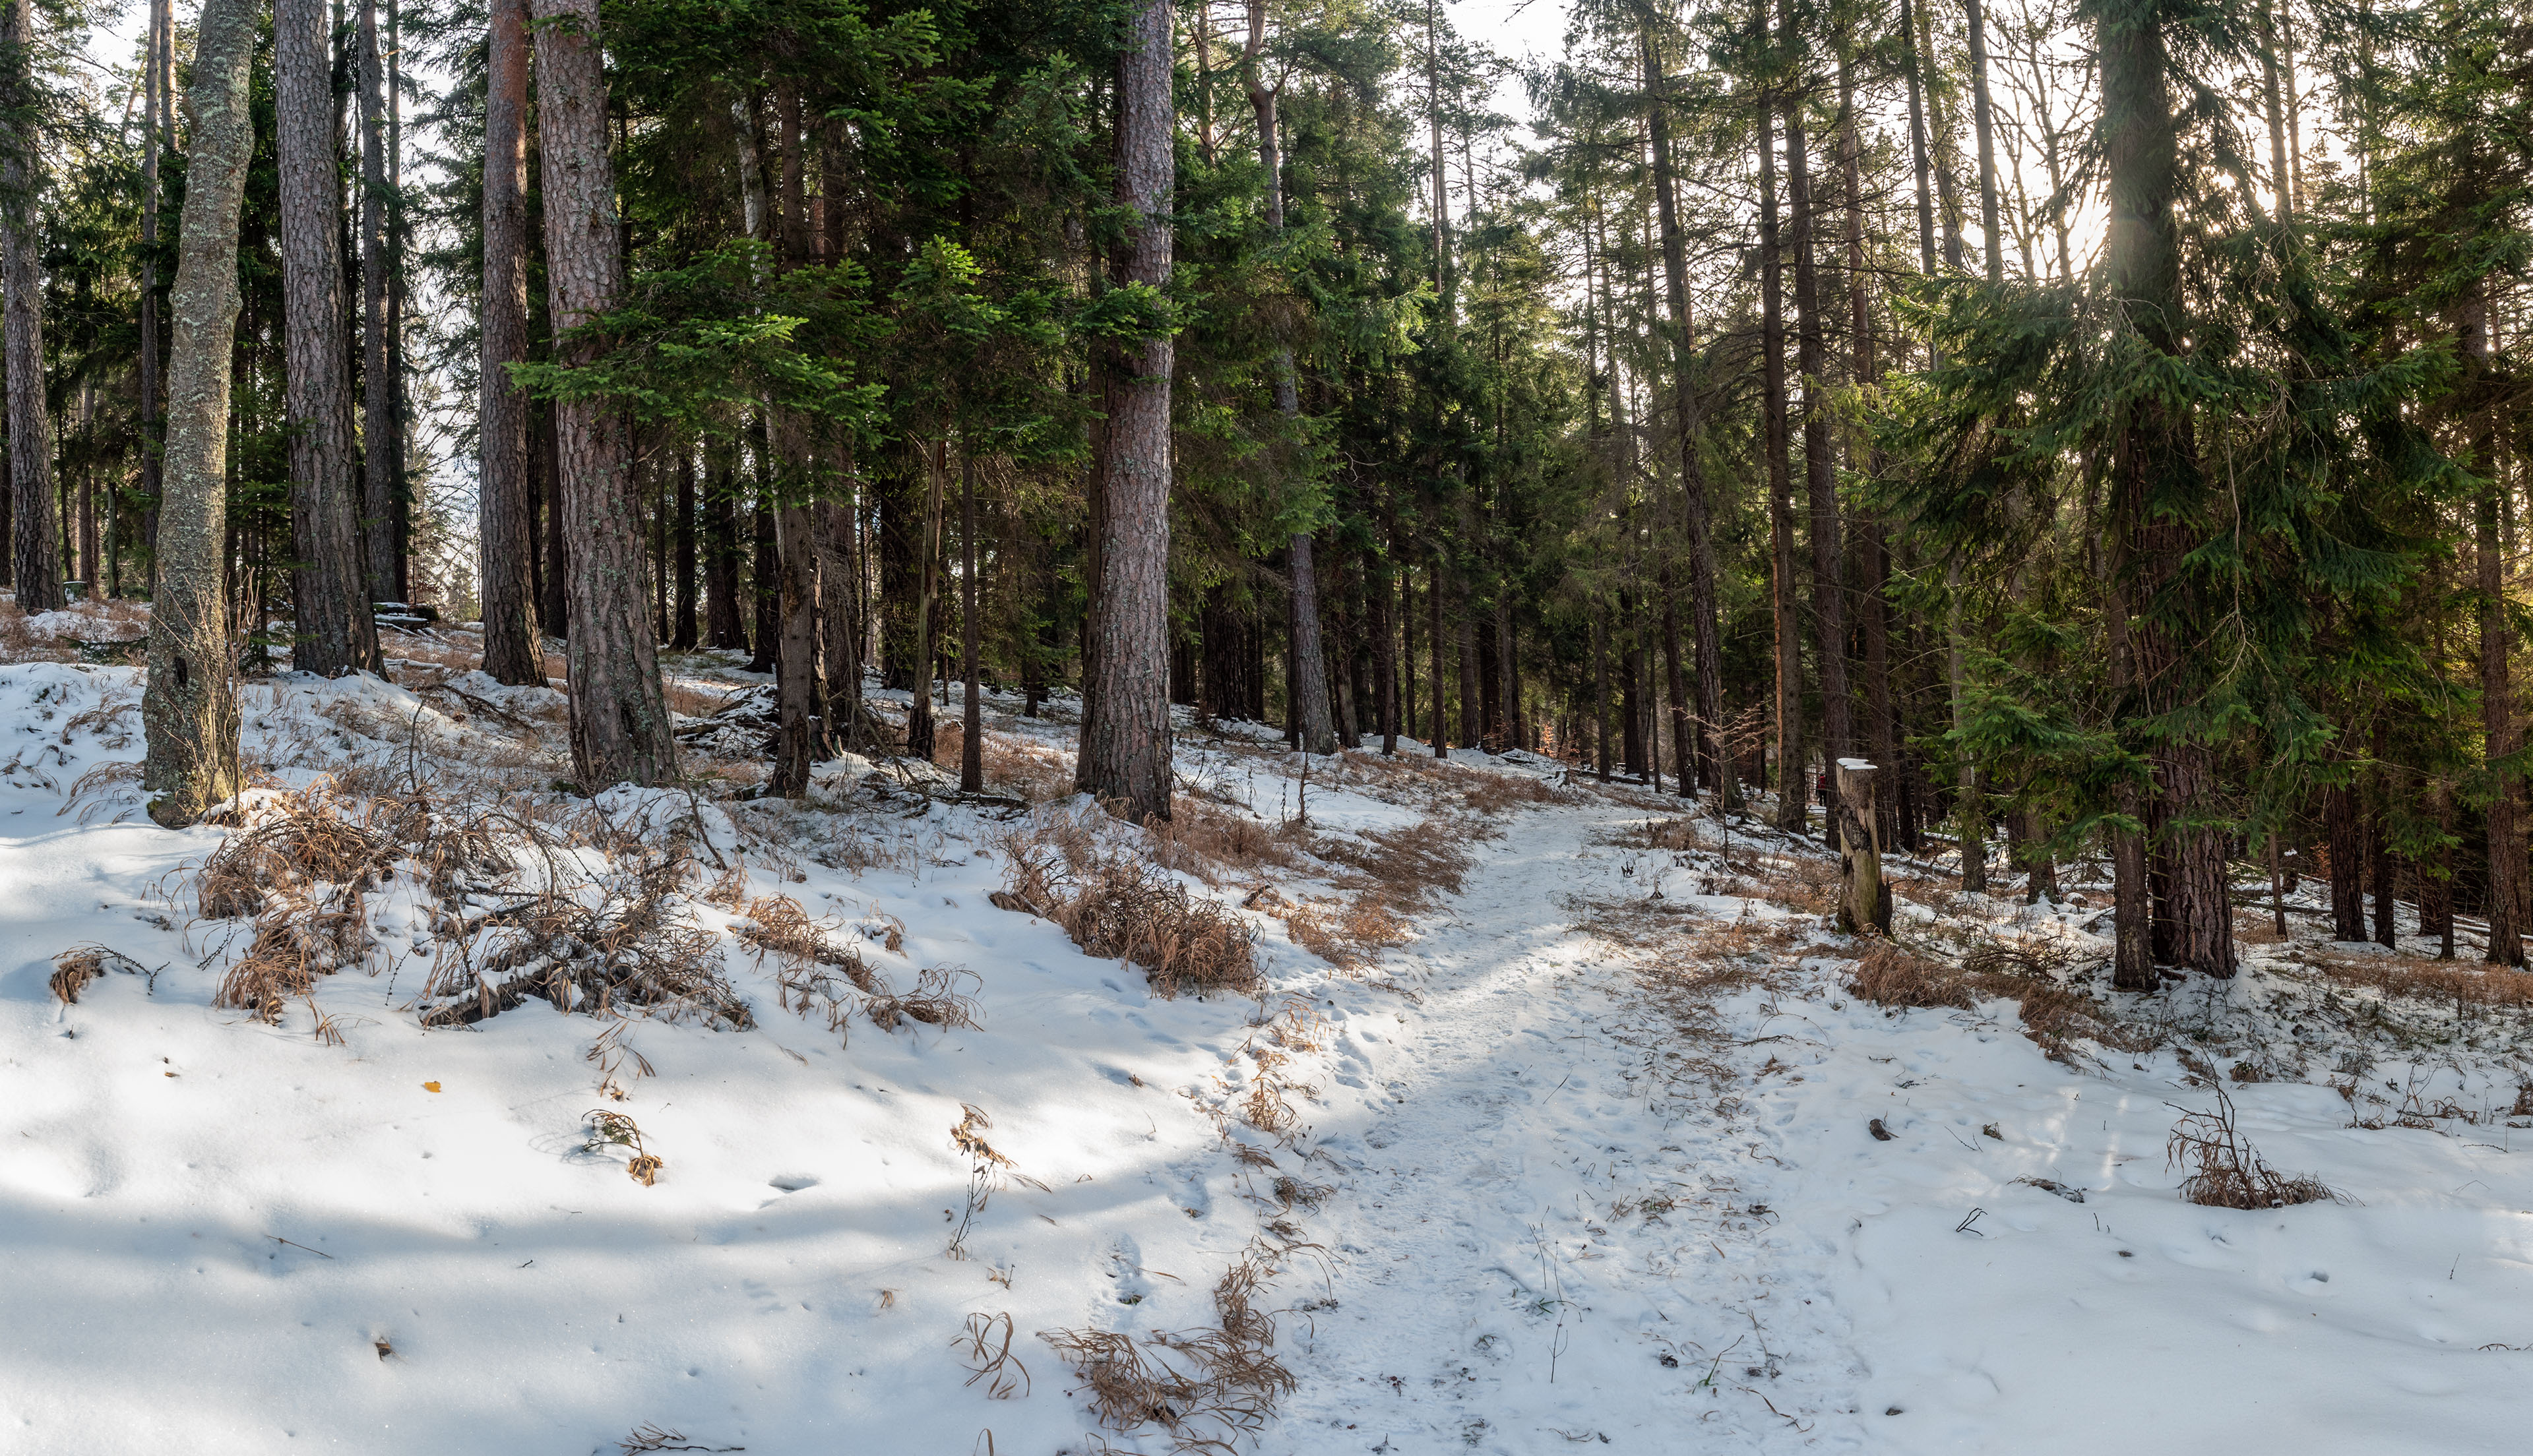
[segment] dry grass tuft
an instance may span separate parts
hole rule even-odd
[[[1313,843],[1312,849],[1321,859],[1354,869],[1381,888],[1394,904],[1419,908],[1429,906],[1442,896],[1459,894],[1473,859],[1465,845],[1480,835],[1466,821],[1428,819],[1413,825],[1393,829],[1366,831],[1357,838],[1326,837]]]
[[[1090,1329],[1046,1331],[1039,1335],[1079,1371],[1098,1424],[1124,1436],[1155,1426],[1170,1439],[1173,1451],[1232,1456],[1242,1439],[1262,1432],[1282,1397],[1296,1389],[1295,1379],[1271,1353],[1276,1333],[1272,1317],[1255,1308],[1256,1295],[1276,1270],[1269,1256],[1255,1244],[1223,1273],[1213,1292],[1218,1324],[1215,1328],[1150,1334],[1140,1341],[1126,1332]]]
[[[1946,1007],[1964,1010],[1975,1004],[1972,987],[1960,969],[1916,954],[1891,941],[1878,941],[1865,951],[1846,982],[1849,991],[1859,999],[1894,1008]]]
[[[1211,899],[1193,896],[1161,870],[1128,852],[1101,846],[1093,831],[1073,814],[1042,813],[1003,833],[998,842],[1006,856],[1006,892],[1037,914],[1056,922],[1088,955],[1124,961],[1144,968],[1154,990],[1163,996],[1224,989],[1247,995],[1256,988],[1255,930],[1234,911]]]
[[[2307,959],[2325,977],[2343,985],[2374,990],[2382,995],[2446,1003],[2458,1009],[2468,1006],[2507,1009],[2533,1008],[2533,973],[2501,966],[2481,966],[2436,961],[2405,956],[2362,956],[2314,951]]]
[[[1847,989],[1858,999],[1893,1008],[1973,1008],[1982,997],[2015,1000],[2027,1035],[2055,1061],[2070,1062],[2078,1055],[2072,1043],[2083,1038],[2123,1051],[2143,1051],[2155,1043],[2153,1035],[2118,1021],[2106,1006],[2050,978],[2051,966],[2072,963],[2077,957],[2044,944],[1991,943],[1974,948],[1958,967],[1885,941],[1878,941],[1865,952],[1847,979]]]
[[[1033,1384],[1024,1365],[1011,1352],[1015,1331],[1009,1312],[991,1315],[979,1311],[969,1314],[964,1335],[953,1342],[954,1347],[968,1346],[963,1362],[972,1373],[965,1384],[972,1388],[983,1382],[988,1399],[1002,1400],[1029,1394]]]
[[[2213,1081],[2216,1106],[2209,1112],[2184,1111],[2167,1138],[2167,1167],[2182,1165],[2194,1168],[2178,1188],[2183,1199],[2204,1206],[2258,1210],[2318,1201],[2345,1202],[2343,1197],[2311,1175],[2285,1176],[2272,1170],[2235,1127],[2233,1106],[2220,1081]]]
[[[597,1109],[585,1114],[591,1129],[582,1146],[585,1152],[600,1153],[611,1147],[624,1147],[630,1155],[627,1166],[628,1176],[647,1187],[655,1185],[657,1177],[664,1167],[664,1160],[648,1151],[641,1131],[629,1116],[604,1109]]]
[[[1298,822],[1273,827],[1251,815],[1184,794],[1175,797],[1171,820],[1148,819],[1145,827],[1152,843],[1153,859],[1164,867],[1189,874],[1210,885],[1219,885],[1225,877],[1254,874],[1269,866],[1294,872],[1307,866],[1295,844],[1306,832]]]
[[[813,919],[796,901],[788,896],[774,895],[746,901],[743,911],[748,921],[734,928],[739,939],[754,948],[759,967],[769,956],[776,958],[785,1010],[806,1011],[809,994],[834,995],[825,971],[831,968],[866,995],[881,992],[881,983],[862,959],[857,946],[833,934],[840,928],[833,920]],[[797,1007],[791,998],[801,998]]]
[[[689,1441],[681,1431],[663,1427],[654,1423],[647,1423],[619,1442],[619,1456],[645,1456],[649,1453],[668,1452],[737,1452],[745,1450],[743,1446],[709,1446]]]
[[[664,846],[618,847],[619,857],[579,885],[564,884],[472,917],[442,915],[441,950],[423,999],[449,998],[422,1014],[425,1025],[471,1024],[533,998],[546,999],[560,1011],[618,1016],[630,1007],[673,1021],[690,1017],[740,1030],[755,1024],[747,1006],[723,975],[719,936],[698,922],[680,890],[694,869],[680,841]],[[485,930],[505,932],[478,941]],[[492,948],[478,961],[479,943]]]
[[[1359,971],[1380,963],[1381,952],[1406,944],[1413,936],[1413,926],[1383,895],[1368,893],[1354,896],[1332,906],[1323,903],[1299,904],[1282,917],[1289,936],[1301,947],[1341,969]]]
[[[84,986],[110,971],[148,975],[143,966],[122,954],[96,943],[84,943],[59,953],[54,959],[55,969],[48,981],[52,994],[65,1005],[77,1004]]]
[[[972,972],[961,966],[934,966],[918,970],[915,988],[905,993],[881,992],[870,997],[865,1009],[873,1022],[885,1030],[893,1030],[904,1020],[919,1021],[943,1029],[981,1027],[975,1000],[960,988],[964,985],[981,986],[981,979]]]

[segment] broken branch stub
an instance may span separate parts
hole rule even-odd
[[[1835,810],[1838,820],[1843,887],[1838,915],[1841,931],[1889,934],[1892,915],[1891,894],[1881,874],[1878,814],[1875,799],[1878,767],[1860,759],[1843,758],[1837,761]]]

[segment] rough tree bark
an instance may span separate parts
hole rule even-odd
[[[1983,256],[1986,277],[1991,284],[2002,282],[2003,245],[1988,71],[1988,52],[1982,0],[1964,0],[1968,28],[1974,129],[1979,172]]]
[[[976,541],[975,475],[974,459],[963,441],[961,462],[962,617],[963,733],[961,776],[962,792],[981,793],[981,737],[980,634]]]
[[[666,784],[678,773],[676,746],[645,607],[643,551],[631,487],[627,425],[621,409],[599,401],[557,401],[558,492],[572,549],[566,569],[570,720],[576,776],[586,792],[626,781],[644,785]],[[599,34],[598,0],[533,0],[538,42],[535,66],[551,316],[558,337],[614,307],[620,288],[622,263],[607,133],[607,91]],[[560,363],[584,364],[598,346],[586,338],[558,345]]]
[[[711,471],[705,500],[707,646],[718,650],[746,650],[747,640],[741,601],[740,561],[744,553],[739,538],[735,473],[735,451],[717,450],[710,460]]]
[[[1760,120],[1760,227],[1763,367],[1763,446],[1766,456],[1771,546],[1771,601],[1775,629],[1776,712],[1779,772],[1776,825],[1800,833],[1807,827],[1808,786],[1803,768],[1803,720],[1799,618],[1795,596],[1796,565],[1791,492],[1779,211],[1776,181],[1775,101],[1763,105]]]
[[[528,487],[528,407],[503,366],[527,359],[527,224],[525,162],[526,108],[529,67],[525,0],[491,0],[488,22],[488,76],[484,148],[484,260],[480,379],[479,587],[484,633],[483,671],[504,684],[543,684],[532,567],[534,523]]]
[[[1315,754],[1332,753],[1336,746],[1327,693],[1313,536],[1308,531],[1292,533],[1288,546],[1297,720],[1304,751]],[[1240,77],[1256,117],[1265,193],[1265,209],[1270,236],[1280,237],[1285,227],[1281,187],[1278,104],[1281,86],[1266,86],[1258,68],[1266,37],[1266,0],[1249,0],[1247,36],[1241,59]],[[1288,422],[1300,414],[1291,347],[1279,344],[1273,364],[1275,406]]]
[[[384,83],[378,33],[376,0],[361,0],[359,21],[360,202],[358,212],[363,289],[363,523],[367,589],[370,602],[399,600],[400,436],[390,339],[389,269],[386,218],[388,196],[384,149],[383,101]]]
[[[160,563],[142,710],[147,745],[143,779],[153,820],[169,828],[188,825],[240,790],[240,721],[226,587],[226,454],[234,336],[241,304],[238,270],[239,229],[247,172],[255,147],[248,85],[261,9],[253,0],[205,0],[191,75],[188,184],[180,224],[180,257],[170,300],[173,317],[165,497],[161,510]]]
[[[329,43],[329,15],[325,0],[274,0],[274,86],[284,303],[285,412],[289,423],[294,566],[292,592],[297,620],[293,666],[325,676],[381,668],[378,637],[364,579],[347,351],[348,340]]]
[[[165,94],[161,59],[170,41],[171,0],[149,0],[148,37],[145,49],[145,119],[139,364],[142,451],[140,470],[143,504],[142,540],[146,551],[154,552],[160,497],[163,490],[159,323],[155,257],[159,236],[160,147],[173,131],[162,120],[172,108],[172,98]]]
[[[1693,379],[1694,340],[1686,278],[1685,246],[1677,205],[1667,86],[1653,30],[1647,26],[1640,37],[1648,92],[1658,225],[1662,242],[1669,316],[1673,329],[1675,409],[1680,453],[1681,506],[1688,554],[1694,657],[1695,708],[1688,735],[1702,776],[1716,787],[1719,805],[1728,812],[1739,809],[1740,792],[1729,754],[1717,750],[1710,735],[1720,732],[1723,716],[1721,647],[1718,613],[1716,554],[1711,530],[1712,504],[1699,451],[1702,424]],[[1687,796],[1693,785],[1684,777],[1680,791]]]
[[[1862,749],[1886,776],[1875,796],[1876,832],[1883,844],[1899,844],[1897,803],[1906,776],[1897,757],[1889,665],[1887,580],[1890,560],[1882,521],[1867,513],[1857,520],[1864,576],[1857,595],[1866,721]],[[1863,192],[1853,63],[1843,34],[1839,64],[1840,105],[1840,167],[1846,198],[1846,242],[1853,380],[1858,389],[1873,390],[1877,380],[1874,330],[1868,296]],[[1888,464],[1877,443],[1867,452],[1866,475],[1878,480]]]
[[[1090,684],[1078,757],[1077,786],[1115,807],[1130,823],[1170,816],[1170,729],[1167,699],[1166,582],[1169,537],[1171,339],[1164,333],[1122,347],[1111,377],[1104,466],[1099,478],[1099,593],[1086,674]],[[1121,260],[1124,282],[1161,289],[1171,276],[1173,238],[1168,216],[1174,188],[1172,12],[1164,0],[1139,0],[1128,20],[1128,49],[1119,59],[1116,81],[1117,201],[1131,215]]]
[[[674,530],[672,540],[674,574],[671,645],[677,650],[690,650],[697,645],[697,480],[692,440],[678,442]]]
[[[57,610],[65,605],[53,467],[54,434],[46,403],[41,327],[40,262],[33,231],[33,203],[40,186],[40,161],[23,117],[32,108],[32,29],[29,0],[0,0],[0,287],[5,287],[6,410],[13,521],[13,577],[19,609],[29,612]]]
[[[817,506],[807,497],[812,477],[808,432],[795,411],[768,409],[779,498],[776,525],[780,559],[777,738],[772,783],[776,791],[795,798],[806,794],[811,762],[825,756],[822,692],[819,673]],[[775,200],[779,215],[774,233],[782,267],[788,270],[812,262],[805,210],[800,100],[796,84],[787,81],[778,87],[775,115],[779,182]]]
[[[2105,254],[2109,287],[2145,343],[2159,352],[2176,353],[2184,330],[2174,199],[2177,188],[2178,151],[2160,16],[2150,3],[2101,7],[2096,31],[2106,129],[2108,221]],[[2174,962],[2217,977],[2230,977],[2236,967],[2222,833],[2212,825],[2217,787],[2213,748],[2205,741],[2168,739],[2150,746],[2156,800],[2148,822],[2163,827],[2153,853],[2168,866]],[[2188,417],[2153,402],[2139,402],[2115,426],[2110,535],[2116,558],[2111,577],[2124,590],[2134,580],[2134,596],[2113,599],[2122,613],[2148,602],[2175,574],[2190,544],[2184,527],[2150,513],[2149,498],[2196,468]],[[2132,711],[2150,717],[2180,706],[2168,700],[2193,645],[2150,614],[2113,644],[2132,660],[2114,671],[2125,680]],[[2115,985],[2150,984],[2150,965],[2131,963],[2125,923],[2114,967]],[[2115,893],[2125,921],[2133,890],[2130,857],[2114,844]]]
[[[1815,245],[1815,208],[1800,96],[1790,93],[1783,113],[1798,322],[1797,363],[1802,379],[1805,489],[1808,511],[1817,671],[1820,685],[1823,758],[1832,765],[1854,754],[1847,665],[1847,624],[1842,532],[1834,476],[1825,394],[1827,366]],[[1833,801],[1824,837],[1835,843],[1838,818]],[[1789,41],[1794,21],[1790,9],[1785,14]],[[1832,800],[1838,776],[1830,775]]]

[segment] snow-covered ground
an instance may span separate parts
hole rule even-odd
[[[1158,999],[1136,968],[1084,955],[1048,920],[993,904],[1021,816],[837,778],[837,810],[619,792],[578,809],[655,841],[687,815],[708,852],[746,863],[744,893],[679,892],[748,1018],[591,1018],[532,1000],[467,1025],[424,1026],[416,1003],[444,955],[416,876],[391,873],[363,903],[382,944],[265,1020],[212,1000],[252,930],[202,915],[191,872],[232,830],[159,831],[136,811],[136,669],[29,662],[0,668],[0,1452],[610,1452],[644,1448],[1072,1453],[1171,1450],[1167,1421],[1099,1423],[1093,1383],[1046,1338],[1129,1337],[1139,1358],[1201,1369],[1226,1271],[1253,1270],[1290,1382],[1250,1426],[1171,1416],[1259,1452],[1863,1451],[2478,1451],[2515,1448],[2533,1353],[2533,1156],[2511,1152],[2522,1011],[2449,1012],[2330,982],[2315,942],[2256,947],[2245,977],[2119,1005],[2157,1049],[2042,1055],[2010,1004],[1890,1011],[1847,990],[1857,949],[1792,904],[1819,855],[1752,829],[1668,823],[1678,803],[1591,786],[1492,800],[1427,765],[1297,763],[1272,743],[1188,733],[1179,776],[1207,812],[1249,816],[1292,850],[1173,882],[1231,903],[1259,938],[1260,994]],[[550,692],[403,669],[404,683],[265,678],[247,687],[248,752],[275,792],[334,774],[369,794],[431,780],[495,791],[516,812],[560,814]],[[770,894],[790,896],[897,991],[931,969],[972,998],[974,1027],[808,1012],[738,933]],[[1422,831],[1469,856],[1461,893],[1426,900],[1406,944],[1348,973],[1296,945],[1283,914],[1360,892],[1362,857]],[[2235,1064],[2275,1079],[2226,1082],[2242,1131],[2281,1171],[2319,1176],[2342,1200],[2242,1212],[2183,1202],[2164,1138]],[[1902,922],[1914,944],[2012,932],[2073,949],[2064,976],[2089,974],[2076,915],[1940,900]],[[1061,757],[1068,728],[999,716],[998,763]],[[629,1117],[663,1167],[647,1186],[593,1130],[593,1112]],[[66,1006],[52,990],[56,955],[90,943],[121,957]],[[699,695],[748,680],[702,658],[676,669]],[[1535,782],[1549,767],[1480,762],[1478,773]]]

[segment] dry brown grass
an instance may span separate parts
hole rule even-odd
[[[389,678],[403,686],[418,686],[480,669],[482,660],[481,639],[473,634],[453,634],[448,637],[383,627],[380,634],[382,655],[390,664]],[[566,676],[567,667],[561,654],[546,650],[540,654],[542,670],[549,681],[560,682]]]
[[[2070,1062],[2078,1055],[2072,1043],[2083,1038],[2122,1051],[2143,1051],[2157,1039],[2149,1031],[2120,1022],[2105,1005],[2058,983],[2039,967],[2051,953],[2016,946],[1975,947],[1959,966],[1917,953],[1886,940],[1869,946],[1846,980],[1848,990],[1858,999],[1893,1008],[1973,1008],[1981,998],[2005,998],[2017,1002],[2026,1034],[2055,1061]]]
[[[740,1028],[752,1023],[748,1009],[722,976],[719,935],[695,922],[683,890],[697,870],[682,833],[660,837],[584,812],[550,823],[536,814],[450,804],[418,787],[392,798],[357,798],[339,782],[267,796],[231,815],[245,825],[192,872],[191,887],[202,915],[210,919],[255,918],[252,946],[225,973],[216,1001],[275,1021],[288,999],[309,994],[316,977],[364,965],[377,950],[369,931],[368,897],[398,876],[408,876],[432,914],[435,959],[418,1006],[425,1025],[469,1024],[535,998],[604,1017],[632,1009],[673,1019],[690,1017]],[[608,858],[592,868],[574,851],[597,847]]]
[[[2402,997],[2455,1006],[2505,1009],[2533,1008],[2533,973],[2506,967],[2435,961],[2407,956],[2366,956],[2314,951],[2306,959],[2325,978],[2349,987],[2371,989],[2386,997]]]
[[[785,993],[784,1009],[805,1011],[810,994],[829,994],[827,970],[832,969],[864,994],[877,994],[882,986],[853,942],[836,937],[841,925],[831,919],[815,919],[790,896],[772,895],[747,901],[742,911],[747,920],[734,929],[740,940],[753,948],[760,968],[769,956],[777,960],[777,978]],[[795,1008],[790,998],[798,995],[802,1003]]]
[[[78,1003],[83,987],[110,971],[147,975],[143,965],[118,953],[97,943],[84,943],[60,953],[54,958],[55,970],[49,979],[51,993],[65,1005]]]
[[[1079,1372],[1095,1418],[1105,1428],[1127,1436],[1154,1426],[1170,1440],[1172,1451],[1233,1456],[1241,1440],[1262,1432],[1282,1397],[1297,1388],[1295,1379],[1272,1354],[1276,1330],[1271,1316],[1256,1308],[1256,1297],[1276,1271],[1272,1255],[1256,1244],[1228,1267],[1212,1292],[1218,1321],[1215,1328],[1154,1333],[1140,1340],[1126,1332],[1089,1329],[1046,1331],[1039,1333]]]
[[[654,1186],[665,1165],[664,1160],[647,1149],[643,1135],[631,1117],[609,1110],[597,1109],[585,1114],[591,1130],[582,1144],[586,1152],[599,1153],[611,1147],[623,1147],[628,1153],[627,1176],[647,1187]]]
[[[470,1024],[534,998],[547,1000],[559,1011],[611,1017],[631,1008],[670,1021],[691,1019],[742,1030],[754,1024],[748,1007],[723,975],[719,935],[696,920],[681,890],[695,872],[682,841],[627,852],[580,884],[559,886],[477,916],[443,916],[440,950],[423,1000],[444,999],[422,1014],[425,1025]],[[493,948],[479,960],[476,951],[485,943]],[[478,938],[487,929],[508,934]]]
[[[67,610],[75,620],[67,624],[56,616],[53,631],[37,632],[29,616],[11,602],[0,602],[0,663],[85,661],[119,666],[138,666],[142,660],[137,645],[149,628],[146,608],[138,602],[108,599],[73,604]],[[81,643],[134,643],[136,647],[119,653],[82,652]]]
[[[1307,830],[1297,822],[1273,827],[1249,814],[1184,794],[1174,797],[1171,820],[1149,819],[1145,827],[1152,843],[1154,860],[1165,867],[1192,875],[1209,885],[1218,885],[1226,878],[1256,874],[1269,867],[1291,871],[1305,869],[1306,861],[1296,846],[1307,838]]]
[[[698,719],[708,717],[732,700],[734,695],[731,689],[669,678],[664,680],[664,693],[669,707],[677,715]]]
[[[1283,917],[1288,935],[1305,949],[1344,970],[1358,971],[1379,963],[1382,952],[1407,944],[1414,936],[1413,924],[1382,896],[1361,893],[1330,906],[1318,903],[1302,904]]]
[[[1234,911],[1209,898],[1194,896],[1155,866],[1128,852],[1101,844],[1093,828],[1073,814],[1044,811],[1005,831],[997,841],[1006,857],[1005,893],[1031,911],[1054,921],[1088,954],[1141,965],[1154,990],[1163,996],[1222,989],[1246,995],[1256,988],[1255,930]]]
[[[980,1311],[969,1314],[964,1335],[952,1344],[968,1347],[962,1363],[972,1372],[965,1384],[972,1388],[983,1383],[988,1398],[999,1400],[1028,1395],[1033,1384],[1025,1366],[1014,1355],[1010,1347],[1015,1336],[1013,1321],[1008,1312],[990,1316]]]
[[[1878,941],[1867,949],[1847,980],[1848,990],[1859,999],[1894,1008],[1920,1008],[1943,1007],[1966,1009],[1975,1004],[1975,990],[1959,968],[1916,954],[1889,941]]]
[[[1465,821],[1437,818],[1394,829],[1365,831],[1356,839],[1326,837],[1313,842],[1312,851],[1323,860],[1350,868],[1379,889],[1396,905],[1426,908],[1443,895],[1457,895],[1474,859],[1465,845],[1484,835]]]
[[[2193,1168],[2178,1189],[2183,1199],[2204,1206],[2259,1210],[2319,1201],[2344,1201],[2343,1197],[2311,1175],[2285,1176],[2270,1168],[2235,1126],[2234,1108],[2219,1079],[2210,1083],[2217,1102],[2213,1110],[2184,1113],[2167,1137],[2167,1165]]]

